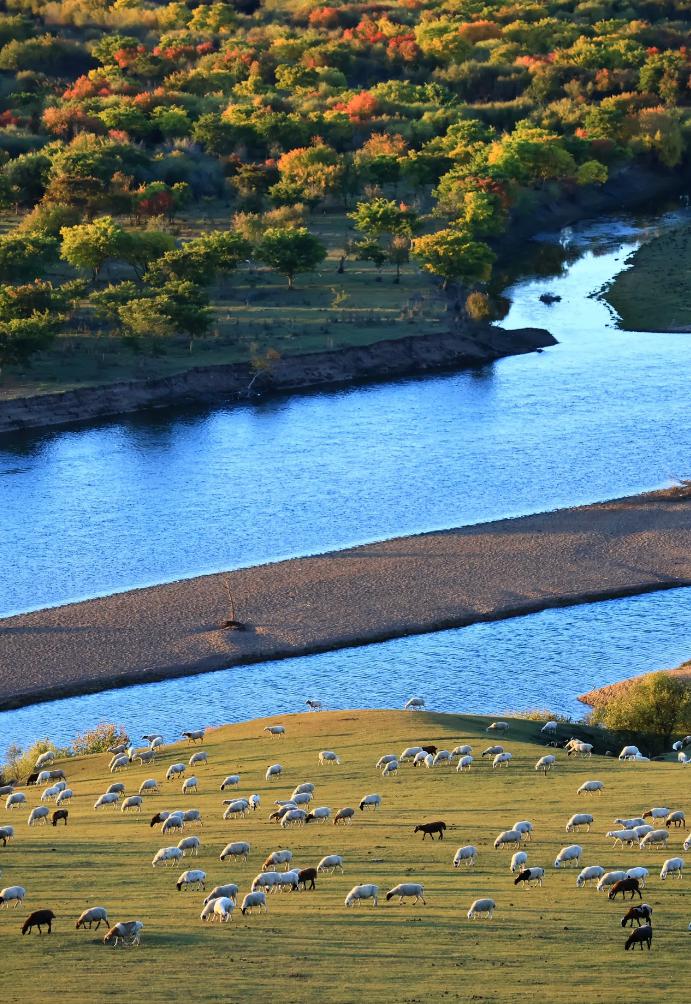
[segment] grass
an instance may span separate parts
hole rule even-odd
[[[668,331],[691,331],[691,227],[687,226],[664,233],[638,248],[629,259],[629,267],[618,275],[605,293],[605,298],[620,316],[619,326],[625,330],[663,332]]]
[[[440,330],[447,302],[431,278],[412,263],[403,266],[399,285],[394,283],[394,267],[385,265],[380,282],[373,264],[348,260],[343,276],[336,272],[346,239],[355,237],[344,214],[326,214],[310,219],[309,228],[328,246],[328,257],[317,272],[296,277],[296,290],[288,291],[286,279],[259,265],[243,266],[210,290],[214,320],[209,335],[190,343],[188,337],[171,338],[135,352],[116,335],[71,332],[60,335],[51,349],[35,357],[28,367],[6,367],[0,377],[0,400],[108,383],[170,376],[193,367],[243,362],[262,356],[270,348],[289,356],[369,344],[410,334],[429,334]],[[206,219],[181,217],[173,227],[178,237],[186,240],[205,231],[230,226],[228,210],[210,206]],[[105,266],[102,281],[133,277],[126,267]],[[10,229],[18,223],[18,217],[4,218],[0,229]]]
[[[558,769],[546,777],[532,769],[545,750],[538,736],[539,723],[515,720],[504,744],[515,756],[508,768],[494,771],[478,754],[488,743],[485,718],[388,711],[341,711],[275,717],[287,727],[284,740],[267,736],[262,719],[210,731],[204,743],[211,762],[198,770],[200,793],[182,800],[179,783],[163,784],[161,794],[148,797],[141,817],[91,807],[111,781],[106,753],[68,761],[68,779],[75,792],[68,828],[26,827],[27,810],[1,814],[16,827],[16,839],[0,851],[1,885],[24,884],[29,892],[23,908],[0,911],[5,1004],[37,1000],[38,984],[64,1003],[131,999],[133,992],[159,1002],[223,1002],[267,997],[275,1001],[352,1002],[364,995],[369,1001],[524,1001],[533,996],[556,1002],[621,1000],[623,980],[639,999],[680,1001],[691,977],[689,881],[659,881],[663,858],[680,853],[683,831],[672,831],[669,851],[613,850],[604,835],[617,815],[636,815],[653,804],[690,809],[688,777],[675,763],[622,763],[610,758],[570,761],[560,752]],[[207,871],[208,886],[235,880],[243,896],[269,851],[289,846],[299,867],[316,864],[324,853],[342,853],[346,873],[319,878],[317,892],[271,895],[268,914],[243,918],[238,909],[229,925],[200,923],[202,893],[177,893],[174,882],[182,868],[150,868],[156,849],[175,842],[149,827],[150,816],[159,809],[194,806],[203,809],[202,850],[186,864]],[[553,870],[557,849],[573,841],[585,846],[584,863],[624,868],[643,863],[652,873],[644,898],[654,907],[655,939],[652,953],[623,953],[622,908],[591,888],[575,888],[577,869]],[[355,806],[364,794],[378,790],[384,797],[380,811],[360,813],[349,828],[315,824],[285,832],[267,821],[271,804],[305,779],[316,782],[315,805]],[[470,774],[402,767],[397,777],[383,780],[373,766],[379,756],[423,741],[447,748],[469,741],[477,756]],[[535,823],[528,863],[547,868],[544,888],[516,890],[509,869],[510,852],[491,848],[496,834],[524,817]],[[139,918],[146,924],[140,949],[117,951],[101,945],[102,932],[74,931],[75,918],[89,905],[106,905],[112,921]],[[385,890],[406,879],[424,882],[428,906],[387,903],[347,910],[342,902],[353,884],[373,880]],[[224,775],[241,772],[241,792],[262,794],[262,808],[248,819],[223,822],[219,786]],[[171,761],[188,757],[193,747],[167,748],[155,768],[133,768],[118,775],[132,794],[146,776],[162,778]],[[50,906],[58,917],[52,937],[21,937],[19,927],[30,910]],[[249,839],[253,849],[248,863],[220,863],[219,851],[231,839]],[[499,904],[493,921],[469,922],[465,915],[473,898],[489,895]],[[411,832],[416,823],[441,818],[448,822],[447,840],[432,843]],[[596,815],[593,832],[572,837],[563,831],[568,816],[583,809]],[[455,848],[468,842],[480,849],[476,868],[452,869]],[[604,780],[605,793],[585,800],[574,793],[588,777]],[[341,767],[318,767],[316,754],[325,747],[342,755]],[[266,766],[281,761],[285,779],[270,785],[263,780]],[[193,709],[184,709],[184,722],[194,718]]]

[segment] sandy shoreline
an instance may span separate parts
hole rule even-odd
[[[5,709],[56,697],[310,653],[524,614],[549,608],[691,584],[691,499],[656,493],[593,505],[385,541],[336,552],[170,583],[0,620],[0,708]],[[240,633],[219,627],[228,616],[224,579],[231,582],[239,617],[252,625]]]

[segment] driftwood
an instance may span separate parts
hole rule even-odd
[[[224,580],[224,585],[228,599],[230,617],[222,623],[222,627],[231,630],[245,630],[245,623],[237,619],[235,613],[235,604],[234,599],[230,585],[229,579],[226,577]]]

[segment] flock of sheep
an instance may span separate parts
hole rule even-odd
[[[283,890],[315,889],[318,877],[344,869],[344,857],[337,853],[326,854],[314,867],[294,868],[292,850],[283,848],[270,852],[239,905],[243,916],[267,911],[267,895]],[[652,945],[652,906],[642,902],[641,887],[645,889],[650,871],[641,866],[609,871],[598,864],[588,864],[578,874],[575,885],[579,888],[596,883],[597,892],[607,890],[609,899],[639,895],[640,904],[631,907],[621,924],[637,922],[624,947]],[[672,833],[686,824],[683,809],[659,806],[628,818],[619,816],[606,834],[617,848],[637,846],[648,851],[667,848]],[[354,806],[343,806],[333,814],[330,807],[313,805],[316,784],[302,781],[287,798],[274,800],[268,820],[284,830],[315,824],[350,825],[357,814]],[[54,754],[48,751],[39,757],[29,781],[35,785],[47,785],[28,817],[29,827],[45,824],[52,810],[52,823],[67,825],[73,792],[62,769],[53,768]],[[159,847],[151,861],[153,868],[180,866],[185,858],[199,856],[201,838],[184,830],[204,824],[198,808],[156,811],[149,827],[160,827],[161,836],[179,835],[178,844]],[[474,762],[472,745],[464,744],[447,751],[431,744],[407,746],[400,754],[384,753],[374,765],[384,779],[394,777],[400,769],[449,767],[455,763],[458,773],[470,771]],[[516,887],[543,886],[547,865],[528,862],[528,850],[536,825],[526,818],[497,834],[493,849],[512,851],[509,867]],[[111,926],[106,908],[99,905],[84,911],[76,921],[76,929],[107,926],[104,944],[138,946],[144,925],[141,920],[125,920]],[[115,781],[94,801],[93,812],[110,807],[124,814],[140,814],[147,798],[161,790],[154,777],[143,780],[136,793],[127,794],[125,782]],[[111,748],[109,771],[116,775],[134,765],[154,764],[165,743],[160,735],[143,736],[149,745],[137,750],[126,741]],[[201,902],[201,921],[227,923],[238,905],[240,889],[235,882],[215,886]],[[208,752],[197,748],[187,760],[170,764],[165,775],[167,785],[182,780],[181,791],[185,797],[199,790],[198,772],[208,765]],[[223,820],[238,820],[261,809],[260,794],[223,798]],[[387,890],[385,899],[426,904],[424,883],[406,880]],[[355,885],[345,898],[345,908],[368,902],[377,907],[381,887],[372,881]],[[553,861],[554,869],[583,865],[588,856],[581,844],[566,844]],[[181,872],[175,884],[178,891],[206,891],[207,873],[198,867]],[[252,849],[246,840],[232,840],[219,852],[220,861],[248,860]],[[55,916],[49,908],[32,912],[22,927],[22,933],[50,928]],[[492,918],[498,904],[487,896],[473,900],[467,912],[467,919]],[[12,783],[0,788],[8,812],[27,806],[27,794]],[[27,889],[19,883],[0,889],[0,909],[23,904]],[[513,755],[496,743],[483,750],[480,758],[491,757],[492,770],[509,767]],[[476,866],[478,847],[469,844],[458,848],[449,863],[455,868]],[[594,823],[593,813],[577,812],[565,822],[565,833],[589,832]],[[683,878],[684,858],[675,855],[663,861],[659,880]],[[442,841],[448,824],[440,820],[417,824],[413,831]],[[593,745],[573,738],[563,746],[566,757],[590,758]],[[600,780],[588,780],[579,786],[574,795],[597,799],[606,787]],[[368,793],[358,800],[359,811],[376,811],[384,801],[380,793]],[[317,758],[319,767],[338,767],[342,759],[332,750],[321,750]],[[547,774],[558,762],[556,752],[539,757],[534,770]],[[268,785],[281,779],[285,771],[279,762],[267,767],[264,778]],[[222,793],[239,788],[241,775],[228,773],[220,786]],[[0,826],[0,839],[5,847],[15,836],[14,826]],[[624,747],[619,759],[646,759],[636,747]],[[204,729],[182,733],[190,744],[204,741]],[[268,725],[264,731],[277,740],[285,735],[284,725]],[[557,723],[548,721],[540,730],[547,740],[557,732]],[[493,722],[486,731],[506,734],[508,722]],[[421,698],[414,698],[405,706],[412,711],[425,706]],[[681,757],[691,738],[686,737],[674,746]],[[691,849],[691,833],[683,841],[683,850]]]

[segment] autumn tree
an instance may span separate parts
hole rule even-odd
[[[422,267],[427,271],[443,279],[442,288],[446,289],[450,281],[459,280],[466,284],[488,281],[491,275],[492,263],[496,257],[487,244],[472,240],[465,231],[451,227],[418,238],[412,242],[412,254],[422,262]]]
[[[662,738],[663,748],[668,749],[672,736],[678,732],[683,734],[691,732],[691,686],[684,680],[664,672],[656,672],[648,675],[616,689],[611,697],[593,712],[593,719],[611,730],[651,733]]]

